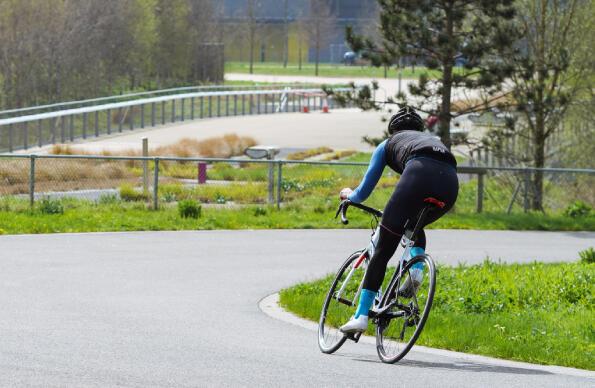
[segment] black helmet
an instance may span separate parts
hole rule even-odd
[[[408,106],[405,106],[399,110],[396,114],[392,116],[389,122],[388,127],[388,131],[391,135],[397,131],[408,130],[424,131],[424,122],[414,109]]]

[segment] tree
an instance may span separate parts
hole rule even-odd
[[[310,0],[309,30],[310,40],[314,46],[315,66],[315,76],[319,76],[320,48],[328,42],[329,35],[333,29],[335,22],[335,20],[332,9],[328,0]]]
[[[429,70],[438,70],[439,76],[433,79],[423,73],[416,84],[410,85],[409,92],[415,99],[407,99],[404,93],[397,96],[396,101],[401,104],[411,105],[421,110],[438,116],[439,135],[446,146],[451,147],[450,124],[452,118],[487,105],[490,99],[501,90],[502,82],[509,73],[509,68],[496,59],[495,55],[500,49],[511,45],[518,34],[510,20],[514,15],[513,0],[379,0],[380,10],[380,29],[382,41],[379,45],[369,38],[356,35],[351,28],[347,28],[347,40],[354,51],[362,53],[363,57],[370,59],[375,66],[395,66],[401,57],[408,56],[425,63]],[[481,104],[471,104],[456,112],[451,109],[453,92],[456,88],[481,89]],[[373,93],[364,93],[367,99],[357,101],[360,106],[368,108],[380,108],[370,99]],[[454,71],[457,61],[465,63],[459,71]],[[389,103],[396,100],[389,98]]]
[[[569,107],[573,104],[587,103],[592,105],[593,73],[592,53],[594,24],[593,13],[595,7],[592,2],[581,0],[524,0],[519,3],[517,23],[522,30],[523,39],[519,42],[518,49],[502,58],[512,70],[511,76],[512,106],[520,114],[520,119],[511,123],[511,130],[524,135],[530,140],[532,155],[531,165],[540,169],[546,165],[546,140],[561,128],[561,123]],[[543,210],[543,172],[537,171],[533,176],[533,194],[531,206],[533,210]]]

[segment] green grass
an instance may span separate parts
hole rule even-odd
[[[384,78],[384,69],[370,66],[348,66],[337,64],[319,64],[319,75],[323,77],[359,77]],[[254,74],[278,75],[301,76],[315,75],[315,64],[311,63],[304,63],[300,71],[298,64],[288,64],[287,68],[284,68],[282,63],[267,62],[263,63],[254,63]],[[225,62],[225,73],[249,73],[249,62]],[[410,66],[402,70],[402,78],[416,78],[423,73],[428,73],[427,69],[423,67],[416,67],[414,71]],[[389,78],[395,78],[399,75],[395,68],[390,68],[387,74]],[[439,72],[431,70],[430,75],[434,76],[438,76]]]
[[[540,263],[505,265],[487,261],[480,265],[452,267],[438,266],[437,287],[432,312],[417,344],[446,349],[535,363],[560,365],[595,370],[595,297],[595,264],[570,263],[560,264],[546,264]],[[323,279],[298,285],[281,291],[281,303],[284,307],[302,317],[318,321],[322,302],[334,275],[329,275]],[[389,269],[388,278],[395,269]],[[371,327],[368,334],[374,334]]]
[[[328,197],[304,197],[300,191],[292,194],[295,199],[280,209],[262,204],[244,204],[262,198],[266,188],[261,184],[255,184],[248,190],[232,187],[215,189],[183,191],[176,185],[163,185],[160,192],[161,208],[156,211],[149,209],[150,202],[125,202],[112,198],[96,202],[68,199],[59,200],[64,210],[62,214],[47,214],[39,210],[41,202],[31,210],[26,199],[0,199],[0,229],[7,234],[82,232],[119,231],[171,230],[252,229],[369,228],[370,217],[355,209],[350,212],[350,224],[346,227],[334,218],[337,201]],[[429,228],[499,230],[562,230],[566,231],[595,230],[595,216],[574,219],[562,216],[545,216],[541,214],[518,214],[484,213],[479,215],[453,212],[433,224]],[[189,199],[214,204],[226,204],[218,207],[203,206],[201,219],[181,219],[177,211],[176,201]],[[322,186],[325,182],[313,182]],[[254,213],[262,213],[262,209],[267,210],[258,216]],[[231,206],[230,201],[240,205]]]

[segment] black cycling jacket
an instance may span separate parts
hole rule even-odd
[[[385,153],[387,165],[401,175],[405,167],[406,162],[410,159],[417,156],[427,156],[450,164],[456,168],[456,160],[445,145],[436,137],[427,133],[410,130],[403,130],[395,133],[388,139],[385,149]]]

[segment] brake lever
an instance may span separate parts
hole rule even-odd
[[[349,222],[346,216],[346,212],[350,203],[351,202],[347,199],[341,202],[338,210],[335,216],[336,219],[340,213],[341,215],[341,222],[346,226]]]

